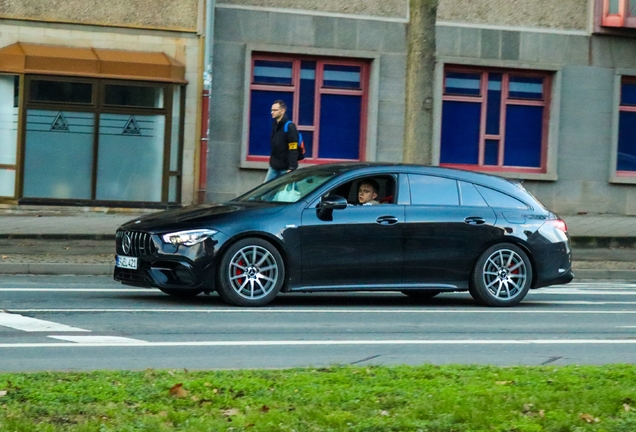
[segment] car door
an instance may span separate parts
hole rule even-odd
[[[411,204],[405,207],[404,277],[405,283],[443,283],[456,284],[466,280],[472,266],[477,257],[493,237],[502,235],[501,231],[495,227],[496,215],[476,190],[473,184],[449,178],[426,175],[408,174],[411,196]]]
[[[330,210],[330,217],[321,216],[318,207],[318,201],[304,210],[302,217],[301,237],[302,241],[302,285],[323,286],[366,286],[373,285],[377,287],[400,283],[402,276],[402,239],[404,216],[404,205],[390,204],[368,205],[350,205],[343,209]]]

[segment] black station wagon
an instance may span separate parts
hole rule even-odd
[[[415,298],[426,299],[443,292],[468,291],[479,304],[491,306],[510,306],[518,304],[531,289],[570,282],[572,278],[570,242],[565,222],[548,210],[518,183],[495,176],[446,168],[396,164],[348,163],[302,168],[264,184],[229,202],[194,206],[160,212],[126,223],[117,230],[115,279],[129,285],[158,288],[169,295],[185,297],[216,291],[228,304],[243,306],[262,306],[272,301],[279,293],[341,291],[398,291]],[[376,186],[375,205],[358,205],[358,187],[364,183]]]

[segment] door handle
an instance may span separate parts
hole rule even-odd
[[[475,225],[480,225],[485,223],[486,222],[484,218],[475,216],[471,217],[468,217],[464,219],[464,221],[466,224]]]
[[[394,216],[381,216],[376,219],[377,223],[386,225],[390,225],[394,224],[398,222],[398,218]]]

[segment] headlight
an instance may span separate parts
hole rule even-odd
[[[199,230],[194,230],[182,231],[173,233],[169,233],[162,236],[163,241],[170,244],[179,245],[191,246],[206,240],[213,235],[218,232],[214,230],[204,229]]]

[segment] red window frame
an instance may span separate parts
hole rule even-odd
[[[636,77],[632,76],[625,76],[621,78],[621,82],[619,96],[619,112],[636,112],[636,105],[622,105],[622,90],[623,84],[636,84]],[[616,169],[616,176],[621,177],[625,177],[636,178],[636,171],[620,170]],[[621,124],[619,120],[618,127],[620,133]],[[618,166],[618,158],[613,162]],[[616,145],[618,150],[618,142]]]
[[[629,0],[599,0],[602,4],[601,15],[601,25],[604,27],[631,28],[636,28],[636,3],[632,8]],[[616,13],[610,13],[611,1],[616,1],[617,3],[618,9]]]
[[[456,67],[445,67],[444,73],[442,101],[455,101],[481,104],[479,143],[479,155],[477,164],[440,163],[441,166],[470,170],[475,170],[487,172],[509,172],[543,174],[547,172],[548,134],[550,114],[550,99],[552,84],[552,73],[540,71],[514,70],[490,68]],[[506,115],[506,105],[539,106],[544,108],[543,112],[540,167],[530,167],[508,166],[504,165],[505,149]],[[486,134],[486,129],[488,101],[488,73],[502,74],[499,134]],[[470,96],[450,95],[446,94],[446,81],[448,72],[481,74],[479,96]],[[542,100],[537,100],[514,98],[509,98],[509,82],[511,76],[544,78],[544,82]],[[484,163],[487,140],[495,140],[499,141],[498,150],[498,165],[485,165]]]
[[[306,131],[313,132],[313,142],[312,155],[305,158],[298,164],[322,164],[349,161],[362,161],[366,159],[366,139],[369,75],[369,62],[364,60],[298,55],[277,55],[256,53],[252,55],[250,75],[250,95],[253,90],[272,91],[285,91],[293,93],[293,109],[291,113],[287,113],[301,134]],[[345,159],[319,158],[320,138],[320,102],[322,94],[346,95],[361,96],[359,151],[360,159]],[[300,105],[300,81],[301,61],[312,61],[316,62],[314,113],[313,125],[298,125]],[[254,77],[255,62],[260,60],[269,61],[281,61],[292,62],[292,85],[268,84],[254,84]],[[324,87],[324,65],[349,66],[360,67],[360,89],[348,89]],[[269,162],[269,156],[249,155],[249,131],[248,133],[246,160],[250,162]],[[251,109],[248,98],[248,109]],[[248,132],[250,127],[248,123]]]

